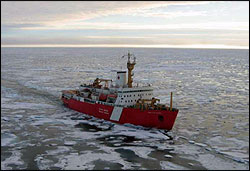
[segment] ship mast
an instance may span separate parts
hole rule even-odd
[[[134,55],[134,60],[131,64],[130,59],[131,55],[128,51],[128,60],[127,64],[128,74],[128,83],[127,84],[129,88],[132,88],[133,79],[132,78],[133,75],[132,70],[133,70],[136,63],[136,59]]]

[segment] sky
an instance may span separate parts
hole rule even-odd
[[[249,1],[118,1],[16,1],[1,1],[1,47],[91,47],[161,47],[192,48],[212,48],[249,49]]]

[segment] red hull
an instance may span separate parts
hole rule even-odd
[[[70,99],[62,98],[62,100],[67,106],[68,107],[74,110],[99,118],[107,120],[113,122],[121,124],[130,123],[130,124],[139,125],[146,127],[152,127],[156,128],[161,129],[171,130],[173,126],[178,113],[178,110],[173,111],[161,110],[143,110],[143,111],[139,109],[129,108],[124,107],[118,121],[112,120],[110,119],[114,108],[114,106],[105,105],[96,103],[90,103],[79,101],[74,99]]]

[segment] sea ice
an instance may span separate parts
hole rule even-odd
[[[55,108],[55,106],[47,104],[40,104],[34,103],[18,102],[12,102],[14,103],[3,104],[5,105],[1,107],[13,109],[38,109],[51,108]]]
[[[1,115],[1,120],[5,121],[9,121],[11,120],[7,117],[2,117]]]
[[[221,158],[215,156],[211,154],[200,154],[198,158],[197,159],[203,166],[209,170],[219,170],[226,169],[224,170],[240,169],[238,170],[246,169],[246,167],[245,166],[240,164],[240,163],[233,162],[229,162]]]
[[[163,171],[164,170],[188,170],[188,169],[179,165],[172,163],[168,161],[160,161],[160,165]]]
[[[59,146],[54,150],[48,150],[45,152],[49,155],[56,155],[65,153],[70,151],[70,148],[68,147],[63,146]]]
[[[164,155],[165,158],[172,158],[172,156],[167,154],[168,155]]]
[[[126,149],[134,151],[136,155],[142,158],[148,159],[155,160],[154,158],[148,156],[153,150],[152,148],[146,147],[136,147],[130,146],[128,147],[123,147],[121,148]]]
[[[16,141],[17,137],[16,135],[9,133],[5,133],[7,132],[3,133],[3,135],[1,132],[1,146],[8,146],[12,145],[13,142]]]
[[[194,144],[202,147],[206,147],[208,145],[201,143],[196,143]]]
[[[110,162],[119,163],[123,165],[123,168],[121,169],[132,169],[131,164],[123,160],[118,153],[114,152],[111,150],[110,150],[107,151],[106,149],[107,153],[95,153],[91,151],[85,151],[85,153],[78,155],[79,154],[74,154],[64,155],[64,157],[59,159],[59,162],[54,165],[57,167],[63,168],[61,167],[64,166],[63,169],[70,170],[74,169],[75,170],[83,169],[87,169],[89,170],[94,168],[94,166],[93,162],[97,160],[109,161]]]
[[[69,146],[73,146],[77,143],[74,141],[66,141],[65,140],[64,145]]]
[[[12,151],[12,155],[8,158],[7,158],[4,160],[2,161],[1,159],[1,170],[12,170],[12,167],[9,165],[14,165],[19,167],[20,168],[24,167],[25,164],[24,163],[22,159],[21,161],[21,156],[22,156],[20,152],[18,151]]]

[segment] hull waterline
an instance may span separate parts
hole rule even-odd
[[[178,113],[178,110],[173,111],[165,110],[144,110],[132,108],[124,107],[120,107],[112,106],[101,104],[101,102],[91,103],[79,101],[75,99],[70,99],[62,98],[63,103],[69,108],[85,114],[109,121],[110,121],[121,124],[129,123],[130,124],[138,125],[146,127],[156,128],[160,129],[171,130],[173,126]]]

